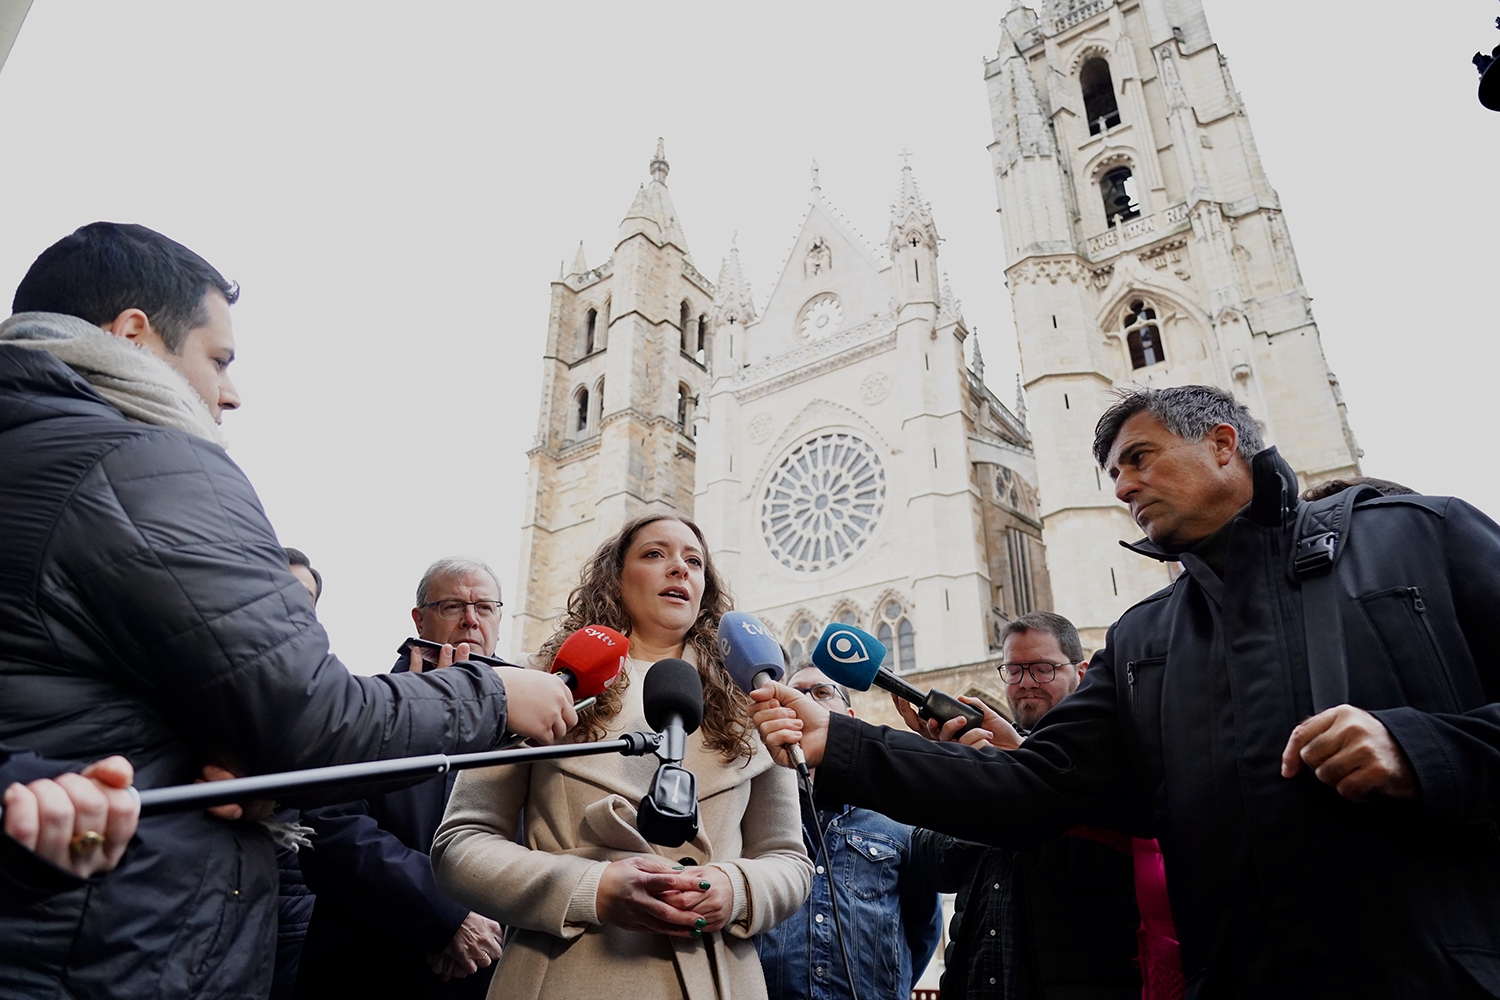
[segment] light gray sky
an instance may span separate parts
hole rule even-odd
[[[666,138],[671,190],[698,267],[713,278],[735,232],[759,302],[766,299],[807,206],[810,160],[820,161],[824,193],[869,240],[882,241],[905,147],[944,238],[940,260],[984,346],[990,385],[1009,402],[1017,365],[996,215],[981,57],[995,53],[1005,2],[684,4],[109,3],[36,0],[0,78],[0,293],[7,298],[38,252],[80,224],[98,219],[146,223],[197,250],[245,288],[235,312],[243,409],[226,420],[232,454],[253,480],[283,541],[307,550],[328,584],[320,611],[339,655],[357,672],[384,671],[405,634],[415,581],[432,558],[461,552],[489,559],[512,594],[551,280],[582,238],[593,264],[605,259],[660,134]],[[1205,0],[1211,27],[1245,99],[1267,171],[1280,194],[1332,368],[1340,375],[1368,473],[1467,498],[1500,514],[1493,443],[1500,217],[1493,180],[1500,158],[1500,116],[1478,106],[1470,54],[1498,43],[1493,0],[1411,5]]]

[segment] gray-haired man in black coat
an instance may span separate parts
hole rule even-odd
[[[975,750],[828,716],[787,688],[761,689],[757,722],[773,744],[799,738],[822,781],[849,800],[965,838],[1021,848],[1084,822],[1160,839],[1190,997],[1483,997],[1500,995],[1500,543],[1500,525],[1452,497],[1387,496],[1361,500],[1343,529],[1345,547],[1332,572],[1334,614],[1303,615],[1309,579],[1293,575],[1299,505],[1295,476],[1274,449],[1263,449],[1251,414],[1221,389],[1193,386],[1138,391],[1113,407],[1099,422],[1095,453],[1148,539],[1131,547],[1148,558],[1181,560],[1185,572],[1172,586],[1130,608],[1114,626],[1079,687],[1015,751]],[[1330,674],[1309,670],[1308,641],[1322,649],[1330,629],[1347,662],[1344,702],[1316,712],[1313,692]]]

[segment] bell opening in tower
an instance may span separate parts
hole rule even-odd
[[[1080,72],[1080,83],[1084,101],[1085,114],[1090,135],[1097,135],[1119,125],[1121,121],[1109,66],[1105,59],[1096,56],[1086,61]]]
[[[1140,210],[1133,173],[1129,167],[1122,166],[1109,171],[1100,178],[1100,187],[1106,221],[1111,226],[1117,218],[1122,221],[1138,218]]]

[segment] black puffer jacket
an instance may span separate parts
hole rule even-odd
[[[1254,500],[1233,522],[1223,578],[1193,555],[1184,553],[1185,576],[1121,616],[1076,692],[1051,711],[1019,750],[979,752],[833,718],[818,780],[837,795],[956,836],[1022,848],[1084,821],[1160,839],[1190,998],[1383,998],[1500,996],[1500,580],[1500,526],[1457,498],[1392,496],[1357,505],[1336,577],[1348,663],[1349,701],[1382,721],[1410,760],[1420,789],[1416,799],[1349,802],[1305,768],[1292,780],[1280,775],[1280,757],[1292,729],[1312,712],[1300,593],[1289,577],[1296,481],[1273,448],[1256,456]]]
[[[65,365],[43,352],[0,345],[0,741],[51,757],[88,761],[118,752],[132,760],[140,788],[190,782],[209,761],[252,773],[411,754],[488,750],[505,727],[505,691],[492,671],[470,663],[431,673],[355,677],[331,654],[307,593],[289,573],[282,549],[246,477],[219,447],[178,432],[128,421]],[[262,828],[193,812],[145,819],[119,870],[82,888],[60,892],[18,914],[0,914],[0,996],[118,998],[257,997],[269,991],[275,935],[276,871],[272,843]]]

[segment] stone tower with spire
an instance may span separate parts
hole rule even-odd
[[[1169,568],[1124,552],[1116,542],[1140,535],[1090,456],[1093,426],[1118,388],[1204,383],[1225,387],[1248,407],[1306,484],[1357,473],[1359,456],[1336,381],[1326,362],[1280,204],[1262,169],[1245,110],[1197,0],[1038,0],[1038,11],[1017,4],[1004,18],[999,53],[984,65],[995,139],[991,146],[1010,289],[1036,454],[1045,537],[1051,565],[1069,568],[1054,583],[1055,608],[1078,624],[1086,645],[1100,646],[1105,630],[1128,606],[1169,582]]]
[[[570,272],[552,283],[537,437],[529,451],[527,499],[513,627],[513,648],[517,653],[536,650],[550,633],[583,564],[598,544],[634,516],[653,510],[693,516],[697,443],[694,438],[695,411],[714,347],[709,316],[715,287],[695,268],[666,184],[669,168],[660,139],[649,172],[620,224],[618,240],[609,259],[590,269],[581,243]],[[754,314],[752,309],[734,314],[743,322]]]
[[[888,665],[901,672],[945,673],[949,689],[982,691],[999,704],[992,661],[998,624],[1022,611],[1051,606],[1034,491],[1035,463],[1026,426],[986,388],[964,357],[971,334],[956,297],[939,271],[939,232],[910,165],[902,167],[885,239],[877,248],[867,243],[825,197],[814,165],[811,203],[768,301],[757,313],[735,248],[723,264],[709,316],[712,327],[710,383],[699,411],[696,515],[739,608],[757,614],[777,633],[794,657],[805,655],[826,622],[857,623],[888,644]],[[879,719],[891,704],[876,698],[869,710]]]

